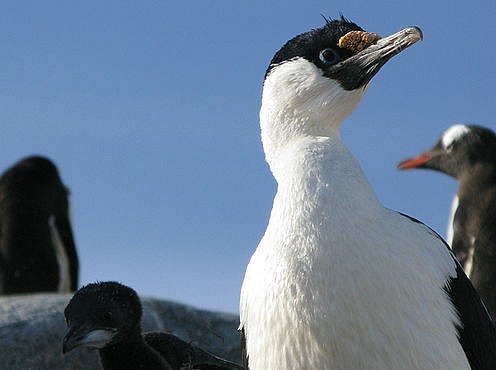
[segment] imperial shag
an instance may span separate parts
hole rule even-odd
[[[364,31],[356,24],[342,18],[290,39],[274,56],[265,75],[260,114],[261,136],[267,162],[277,182],[277,189],[267,229],[248,265],[241,290],[240,317],[245,349],[245,367],[251,370],[387,370],[496,369],[496,336],[491,320],[473,287],[444,241],[431,229],[414,219],[382,207],[356,160],[343,144],[340,137],[340,124],[354,110],[373,77],[388,60],[422,38],[421,30],[412,26],[385,38]]]

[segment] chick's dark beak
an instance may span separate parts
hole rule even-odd
[[[62,353],[64,354],[70,352],[70,351],[78,346],[78,338],[82,338],[81,331],[77,328],[73,326],[70,326],[66,332],[63,339],[62,344]]]
[[[117,330],[113,328],[94,328],[83,325],[72,325],[67,330],[63,339],[62,346],[62,353],[65,354],[76,348],[81,346],[93,349],[100,349],[111,343],[115,336],[116,336]]]

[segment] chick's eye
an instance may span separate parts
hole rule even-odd
[[[338,52],[331,48],[327,48],[322,50],[319,54],[319,58],[323,63],[328,64],[333,64],[338,62],[340,57],[338,53]]]
[[[111,321],[113,317],[112,312],[105,312],[103,316],[106,321]]]

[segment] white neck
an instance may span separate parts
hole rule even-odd
[[[348,114],[352,112],[363,96],[365,88],[351,91],[344,90],[338,82],[323,76],[322,71],[313,64],[303,59],[297,59],[273,68],[264,83],[260,115],[261,135],[267,162],[268,162],[277,180],[277,168],[279,164],[279,156],[295,140],[310,136],[339,136],[340,124]]]
[[[294,141],[279,157],[277,170],[278,176],[278,187],[264,240],[271,240],[271,243],[261,243],[262,248],[281,248],[277,253],[292,255],[299,249],[302,254],[313,253],[306,248],[318,245],[343,245],[348,243],[342,240],[362,225],[372,223],[384,210],[363,173],[358,163],[336,135],[328,137],[309,137]],[[303,235],[315,235],[316,230],[319,230],[319,243],[311,243],[299,239]],[[285,244],[273,241],[291,240],[291,248]]]
[[[274,209],[281,207],[290,214],[294,215],[294,209],[301,209],[301,205],[305,204],[307,213],[312,210],[318,213],[317,218],[320,218],[323,213],[330,215],[338,212],[342,215],[347,214],[356,219],[366,212],[383,208],[379,202],[356,160],[343,144],[337,134],[325,137],[316,137],[308,136],[291,142],[279,154],[277,166],[273,168],[278,184],[278,190],[275,200]],[[309,215],[305,214],[304,219],[308,222]]]

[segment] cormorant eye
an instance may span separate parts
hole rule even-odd
[[[340,56],[337,51],[332,48],[327,48],[320,51],[319,55],[319,59],[325,64],[334,64],[338,62],[340,58]]]

